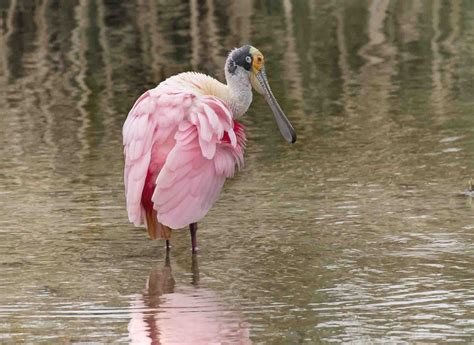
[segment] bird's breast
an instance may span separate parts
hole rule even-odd
[[[237,146],[244,148],[246,139],[245,134],[245,126],[235,120],[233,122],[233,130],[236,136],[237,140]],[[223,139],[222,137],[221,142],[231,144],[231,141],[228,132],[224,132]]]

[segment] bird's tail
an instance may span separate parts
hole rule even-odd
[[[145,209],[146,217],[146,223],[149,237],[153,240],[158,239],[162,239],[169,240],[171,236],[171,228],[162,224],[158,221],[157,214],[156,210],[153,209],[149,210]]]

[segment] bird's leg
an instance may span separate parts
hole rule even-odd
[[[171,266],[170,261],[170,254],[169,250],[167,250],[165,256],[165,267],[169,267]]]
[[[166,240],[166,251],[169,252],[170,250],[170,241],[168,240]]]
[[[191,241],[192,247],[192,253],[195,254],[198,248],[197,247],[197,235],[196,237],[197,229],[197,223],[194,223],[190,224]]]
[[[191,268],[192,274],[192,285],[195,287],[199,287],[199,273],[198,258],[196,254],[192,254],[192,264]]]

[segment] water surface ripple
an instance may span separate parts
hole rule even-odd
[[[276,1],[95,1],[6,0],[0,3],[0,343],[207,343],[211,341],[232,343],[307,344],[326,342],[385,343],[468,343],[474,341],[474,227],[472,192],[466,192],[474,167],[474,85],[473,81],[474,9],[471,1]],[[121,128],[130,106],[140,93],[179,71],[197,70],[222,78],[226,51],[249,41],[265,54],[271,87],[298,132],[298,142],[290,147],[281,139],[269,109],[258,95],[244,120],[249,139],[244,170],[226,184],[219,201],[199,226],[199,256],[191,256],[187,231],[174,233],[171,255],[166,258],[163,243],[148,241],[143,230],[128,223],[123,194]]]

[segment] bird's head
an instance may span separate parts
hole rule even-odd
[[[241,78],[249,78],[251,85],[258,93],[263,95],[271,109],[281,133],[288,142],[293,143],[296,141],[296,134],[292,126],[279,105],[272,92],[267,79],[265,69],[265,60],[263,54],[257,49],[249,45],[246,45],[231,51],[226,62],[225,71],[228,79],[237,76]]]

